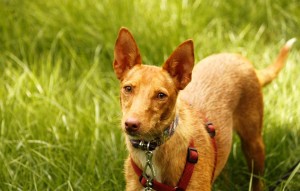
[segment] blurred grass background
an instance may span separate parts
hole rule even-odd
[[[196,60],[198,61],[211,54],[221,52],[236,52],[248,57],[254,64],[256,68],[264,68],[274,60],[281,46],[289,39],[293,37],[300,39],[300,0],[257,0],[244,2],[236,0],[223,1],[185,0],[178,1],[114,0],[53,0],[49,1],[31,0],[0,0],[0,190],[124,190],[123,161],[127,153],[119,126],[120,114],[118,95],[118,83],[112,71],[113,50],[118,31],[121,26],[127,26],[133,34],[139,46],[144,63],[149,64],[161,65],[177,45],[189,38],[194,39]],[[300,58],[298,41],[293,49],[288,59],[286,66],[275,81],[264,89],[265,103],[264,135],[266,147],[266,167],[264,179],[267,186],[271,185],[293,165],[299,160],[300,156],[300,71],[299,62]],[[238,139],[235,135],[232,153],[226,167],[214,186],[214,190],[248,190],[250,178],[240,147]],[[279,185],[278,190],[300,190],[300,176],[298,171],[290,182]]]

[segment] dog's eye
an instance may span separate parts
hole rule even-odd
[[[133,88],[131,87],[133,86],[126,86],[123,88],[125,92],[130,93],[131,93]]]
[[[161,92],[157,94],[157,98],[159,99],[163,99],[167,97],[167,95],[163,93],[161,93]]]

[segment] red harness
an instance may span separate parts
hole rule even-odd
[[[206,129],[209,134],[211,138],[212,143],[214,150],[214,168],[212,173],[211,184],[213,181],[214,177],[217,164],[217,158],[218,160],[217,153],[217,146],[215,136],[216,134],[214,125],[210,122],[207,121],[207,119],[205,119],[206,121]]]
[[[152,184],[152,188],[157,191],[185,191],[188,185],[194,170],[195,165],[198,161],[198,153],[196,149],[194,147],[194,141],[192,140],[188,148],[186,164],[180,179],[176,187],[173,187],[159,182],[155,180],[153,180]],[[206,122],[206,129],[210,136],[212,141],[212,143],[214,150],[214,168],[212,174],[211,182],[213,182],[217,161],[217,147],[215,137],[215,128],[213,124],[209,122]],[[146,178],[142,175],[143,171],[138,167],[132,159],[131,158],[131,163],[134,170],[137,175],[139,176],[139,180],[141,184],[145,187],[147,182]]]

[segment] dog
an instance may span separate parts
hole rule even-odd
[[[241,140],[242,147],[250,173],[253,173],[252,189],[258,191],[263,189],[263,184],[259,177],[263,176],[264,170],[265,151],[262,136],[263,112],[263,101],[262,88],[273,80],[284,65],[290,49],[295,39],[288,41],[281,50],[275,63],[258,72],[247,59],[237,54],[223,53],[210,56],[204,59],[194,67],[194,49],[192,40],[188,40],[179,45],[161,67],[147,65],[143,65],[139,49],[131,33],[125,28],[121,28],[115,44],[113,68],[120,83],[120,101],[122,113],[121,127],[124,132],[129,155],[125,162],[126,191],[151,190],[184,190],[188,191],[203,190],[212,190],[212,185],[227,161],[232,145],[232,131],[236,131]]]

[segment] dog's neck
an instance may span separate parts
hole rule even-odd
[[[156,147],[153,151],[153,164],[156,175],[155,179],[160,182],[167,181],[171,186],[172,184],[176,185],[184,167],[186,155],[186,151],[190,140],[191,135],[183,133],[183,130],[181,122],[181,117],[185,118],[185,111],[177,110],[181,107],[177,107],[173,122],[169,125],[170,127],[174,123],[173,130],[170,129],[170,131],[173,131],[168,137],[162,145]],[[146,151],[133,147],[130,141],[129,137],[126,137],[127,146],[129,150],[132,159],[137,165],[140,169],[144,169],[146,162],[146,157],[145,153]],[[179,168],[178,173],[174,173],[170,175],[174,167]],[[150,170],[149,172],[145,172],[150,175]],[[169,174],[167,177],[166,174]],[[176,160],[173,159],[176,158]]]

